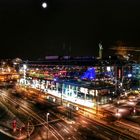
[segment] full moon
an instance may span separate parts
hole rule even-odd
[[[47,3],[45,2],[43,2],[42,5],[43,8],[47,8]]]

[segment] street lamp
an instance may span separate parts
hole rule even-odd
[[[119,119],[121,116],[121,114],[120,114],[118,109],[117,108],[116,114],[115,114],[118,120],[119,120]]]
[[[134,116],[136,113],[136,108],[134,106],[133,110]]]
[[[48,121],[48,117],[50,114],[51,113],[47,113],[46,116],[47,128],[47,140],[48,140],[48,134],[49,128]]]

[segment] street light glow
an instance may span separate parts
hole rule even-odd
[[[49,116],[50,114],[51,113],[47,113],[46,116]]]
[[[121,115],[118,111],[115,115],[118,117],[121,117]]]

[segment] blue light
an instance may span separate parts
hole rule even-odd
[[[113,75],[113,73],[111,72],[105,72],[104,74],[105,76],[112,77]]]
[[[128,74],[129,79],[131,76],[132,78],[132,74]]]
[[[96,76],[95,69],[93,68],[88,68],[86,72],[85,71],[81,77],[81,79],[85,79],[92,80],[96,78]]]

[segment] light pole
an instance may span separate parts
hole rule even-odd
[[[117,108],[116,114],[115,114],[117,118],[117,120],[119,120],[121,116],[121,114],[120,114],[118,109]]]
[[[47,140],[48,140],[48,134],[49,128],[48,121],[48,117],[50,114],[51,113],[47,113],[46,116],[47,128]]]

